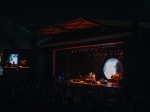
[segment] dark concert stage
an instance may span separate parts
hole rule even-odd
[[[38,51],[34,49],[29,51],[19,50],[14,51],[13,49],[8,50],[4,50],[3,61],[3,76],[13,78],[16,76],[18,79],[22,78],[23,80],[26,76],[26,79],[35,79],[52,81],[54,79],[54,75],[56,77],[62,76],[63,80],[68,80],[75,84],[92,84],[82,81],[73,81],[74,79],[78,79],[80,75],[88,75],[92,71],[96,74],[97,80],[103,78],[106,80],[110,79],[112,75],[116,74],[116,72],[122,75],[124,85],[129,86],[133,85],[136,86],[144,86],[149,84],[149,70],[150,66],[146,66],[150,63],[149,43],[145,44],[145,40],[142,38],[148,37],[146,32],[141,39],[141,43],[138,43],[137,39],[133,35],[130,25],[127,29],[126,24],[123,22],[115,24],[113,21],[104,24],[103,22],[98,24],[93,21],[88,21],[81,18],[76,20],[62,24],[58,27],[52,27],[48,27],[45,29],[40,29],[34,32],[41,35],[43,34],[44,38],[38,42]],[[107,86],[111,86],[118,85],[115,83],[109,83],[103,84],[98,82],[92,85]],[[12,62],[9,64],[5,62],[10,61],[12,55],[14,55],[18,58],[16,62],[16,58],[13,58],[15,63]],[[20,63],[27,58],[27,63],[26,68]],[[67,32],[63,29],[68,29]],[[77,31],[72,31],[72,29]],[[34,50],[34,55],[32,54]],[[89,25],[91,26],[89,29]]]
[[[107,80],[111,78],[111,76],[117,73],[119,73],[122,77],[123,75],[123,57],[122,42],[121,44],[113,45],[115,44],[108,45],[110,44],[105,45],[93,46],[86,46],[85,48],[83,47],[73,48],[62,50],[57,50],[56,53],[56,74],[60,74],[63,79],[66,80],[72,80],[71,82],[79,84],[91,84],[86,82],[88,81],[83,81],[83,79],[88,79],[89,73],[91,73],[95,74],[97,82],[96,85],[99,86],[116,86],[116,83],[107,83],[106,85],[99,83],[99,79],[102,78],[105,80]],[[81,78],[82,77],[83,78],[80,82],[76,81],[73,81],[73,80]]]

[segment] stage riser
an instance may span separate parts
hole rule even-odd
[[[85,83],[92,83],[92,80],[85,80]]]
[[[108,82],[101,82],[101,84],[108,84]]]
[[[73,79],[73,82],[80,82],[80,80],[78,79]]]

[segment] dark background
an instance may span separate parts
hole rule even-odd
[[[12,20],[23,27],[27,28],[35,26],[41,27],[45,27],[65,22],[81,17],[93,19],[115,20],[126,21],[130,21],[132,20],[132,16],[137,15],[139,16],[141,22],[142,21],[148,21],[149,19],[149,12],[148,14],[149,8],[149,1],[147,0],[121,0],[123,1],[117,0],[105,0],[85,1],[77,0],[75,1],[71,0],[71,1],[51,0],[1,0],[0,3],[0,15],[4,15],[8,16]]]

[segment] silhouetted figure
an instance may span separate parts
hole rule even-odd
[[[108,104],[107,107],[106,112],[116,112],[114,110],[114,106],[112,104]]]
[[[133,99],[133,101],[131,105],[130,112],[145,112],[144,109],[144,107],[141,99],[140,98],[137,98]]]

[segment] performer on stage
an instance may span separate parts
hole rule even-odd
[[[96,82],[96,76],[94,72],[92,76],[94,82],[95,80]]]
[[[118,84],[119,77],[119,74],[117,73],[116,72],[115,77]]]
[[[92,79],[92,74],[94,73],[90,72],[89,75],[89,79],[93,80]]]

